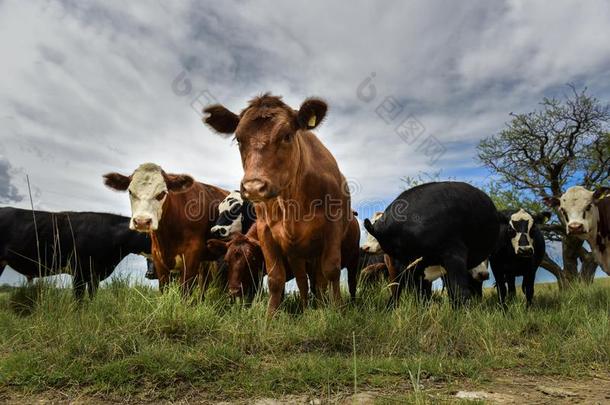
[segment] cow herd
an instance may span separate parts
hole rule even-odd
[[[368,234],[365,244],[360,247],[360,225],[352,208],[349,187],[332,154],[312,131],[325,119],[327,104],[315,98],[305,100],[297,111],[277,97],[266,94],[255,98],[238,115],[217,104],[206,108],[204,122],[220,135],[236,139],[244,172],[239,191],[230,191],[196,181],[189,175],[167,173],[154,163],[143,163],[130,174],[110,173],[103,176],[105,185],[114,190],[128,192],[131,208],[131,218],[108,214],[84,212],[47,212],[0,207],[0,275],[7,264],[30,279],[71,270],[76,299],[82,299],[86,290],[92,297],[101,280],[106,279],[125,256],[131,253],[147,255],[151,263],[147,275],[158,279],[161,292],[176,278],[187,296],[198,282],[202,295],[206,290],[214,269],[223,276],[229,296],[250,301],[261,288],[266,274],[269,297],[268,314],[275,314],[283,298],[286,282],[295,279],[302,307],[307,307],[310,294],[336,305],[341,302],[340,271],[346,268],[350,298],[355,299],[358,279],[384,278],[391,287],[390,306],[395,306],[405,288],[424,300],[431,295],[431,282],[442,277],[452,303],[458,305],[482,294],[482,284],[489,276],[488,264],[493,272],[501,304],[515,293],[515,277],[523,276],[522,288],[529,306],[533,301],[535,273],[545,254],[545,242],[540,225],[550,218],[550,212],[532,213],[520,208],[499,212],[488,195],[469,184],[458,182],[429,182],[402,192],[386,209],[363,222]],[[548,206],[556,208],[567,234],[587,240],[601,268],[610,275],[610,198],[605,198],[610,189],[604,186],[592,192],[576,185],[560,196],[545,199]],[[378,258],[362,270],[364,256]]]

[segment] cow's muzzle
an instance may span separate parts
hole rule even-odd
[[[245,198],[250,200],[254,202],[267,200],[273,198],[277,196],[277,190],[271,186],[269,182],[265,180],[256,178],[257,179],[244,179],[241,184],[240,190],[242,194]]]
[[[228,237],[229,236],[228,231],[225,227],[213,227],[211,230],[211,236],[216,239],[224,239]]]
[[[136,217],[132,219],[132,226],[134,230],[141,232],[148,232],[152,230],[152,218],[146,217]]]
[[[529,257],[533,256],[534,251],[533,247],[529,246],[520,246],[517,251],[517,255],[523,257]]]
[[[567,233],[570,235],[580,235],[585,233],[585,231],[584,224],[580,223],[569,223],[567,229]]]
[[[242,289],[240,288],[230,287],[229,290],[229,295],[233,298],[240,298],[242,295]]]

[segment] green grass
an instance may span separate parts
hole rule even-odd
[[[0,391],[33,394],[54,390],[115,398],[176,399],[191,391],[210,399],[223,399],[303,394],[321,397],[353,392],[355,383],[358,390],[380,390],[391,392],[401,386],[397,397],[420,403],[428,402],[418,388],[420,380],[440,382],[448,385],[463,378],[484,382],[500,371],[517,370],[521,373],[578,376],[597,370],[610,371],[610,285],[607,280],[561,293],[551,286],[537,286],[534,308],[526,311],[521,294],[505,313],[497,304],[495,294],[488,291],[483,301],[454,311],[446,298],[438,293],[428,305],[418,304],[406,294],[399,308],[393,311],[385,311],[387,290],[362,291],[358,303],[339,308],[308,309],[301,314],[296,313],[296,298],[289,295],[281,311],[272,321],[266,318],[266,297],[259,297],[250,308],[233,305],[218,292],[209,294],[204,303],[184,302],[175,287],[163,296],[147,286],[129,287],[125,281],[119,280],[100,290],[96,298],[80,307],[73,302],[71,291],[39,283],[0,294]]]

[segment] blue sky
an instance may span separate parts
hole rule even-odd
[[[199,2],[139,1],[126,3],[117,1],[0,0],[0,44],[3,50],[0,86],[0,205],[29,206],[25,174],[30,175],[35,208],[50,210],[90,210],[129,214],[128,196],[105,189],[100,176],[107,171],[131,172],[140,162],[157,162],[169,172],[188,172],[200,180],[234,190],[242,174],[237,148],[202,125],[198,110],[210,100],[218,100],[237,112],[251,97],[269,90],[296,108],[309,95],[327,99],[331,110],[317,133],[334,154],[354,189],[354,206],[388,203],[401,191],[401,176],[441,170],[443,175],[480,183],[490,175],[474,159],[477,141],[502,129],[511,112],[531,111],[544,96],[563,95],[569,82],[588,87],[592,95],[610,101],[610,3],[601,0],[575,3],[571,1],[483,1],[457,2],[435,1],[338,2],[312,1],[295,6],[292,2],[252,1]],[[436,144],[443,153],[427,154],[423,145]],[[367,79],[375,94],[359,92]],[[401,137],[396,129],[402,123],[411,124]]]

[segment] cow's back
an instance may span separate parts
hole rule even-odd
[[[420,185],[404,192],[388,207],[376,228],[381,233],[395,235],[389,245],[390,254],[408,262],[420,256],[436,257],[445,249],[463,243],[468,249],[468,268],[473,268],[488,257],[495,245],[499,230],[497,211],[492,201],[486,194],[469,184],[457,182],[439,182]],[[432,266],[437,263],[427,263]],[[385,251],[387,247],[382,245]]]
[[[9,265],[20,273],[31,277],[52,274],[67,266],[69,259],[69,254],[61,255],[59,250],[73,251],[73,238],[67,238],[63,221],[60,215],[42,211],[35,211],[13,208],[2,209],[2,218],[0,226],[2,235],[2,250]]]

